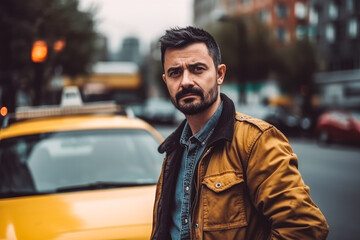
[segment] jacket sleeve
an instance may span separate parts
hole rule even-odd
[[[248,189],[254,205],[259,213],[261,213],[271,222],[272,228],[272,239],[326,239],[329,229],[327,224],[325,218],[318,207],[314,203],[310,197],[310,189],[304,182],[298,170],[298,162],[297,157],[292,151],[290,144],[284,135],[275,128],[271,127],[263,132],[254,143],[248,159],[247,176]]]

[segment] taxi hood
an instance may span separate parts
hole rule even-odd
[[[153,207],[155,192],[155,185],[151,186],[147,186],[90,191],[76,192],[4,199],[0,199],[0,239],[29,240],[39,240],[84,239],[88,240],[105,239],[150,239]]]

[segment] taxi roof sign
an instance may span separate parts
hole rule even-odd
[[[80,92],[77,86],[66,86],[63,90],[62,93],[60,106],[82,106],[83,104]]]

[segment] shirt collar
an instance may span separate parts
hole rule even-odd
[[[201,145],[205,145],[207,141],[211,135],[214,130],[221,115],[223,107],[223,103],[222,101],[220,105],[218,108],[211,118],[209,119],[202,129],[193,136],[191,134],[191,130],[189,126],[188,122],[186,122],[181,135],[180,142],[183,145],[188,145],[189,138],[193,138],[197,140]]]

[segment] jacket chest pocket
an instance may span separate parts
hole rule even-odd
[[[247,226],[245,207],[245,183],[242,175],[232,172],[228,172],[217,175],[204,177],[203,183],[202,194],[204,225],[204,231],[214,231],[232,229]]]

